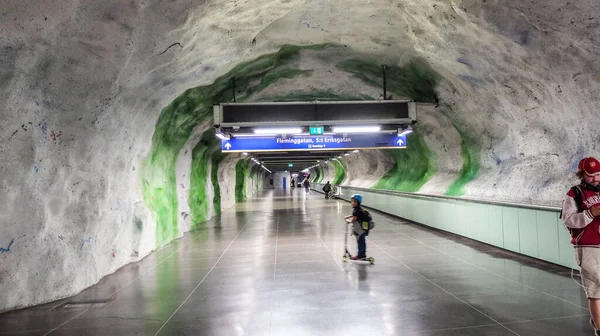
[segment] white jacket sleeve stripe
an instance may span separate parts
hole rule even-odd
[[[575,201],[571,196],[567,196],[563,202],[562,217],[565,226],[569,228],[580,229],[585,227],[592,222],[594,218],[588,210],[586,210],[580,213],[578,211],[577,205]]]

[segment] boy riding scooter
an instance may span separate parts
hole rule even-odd
[[[352,260],[359,260],[368,261],[372,263],[374,262],[374,258],[367,258],[366,253],[366,237],[369,231],[369,223],[371,220],[370,216],[361,208],[362,196],[358,194],[354,194],[351,199],[353,210],[353,214],[345,217],[347,224],[353,224],[353,232],[352,234],[357,236],[358,254],[349,258]],[[349,255],[347,249],[344,259]]]

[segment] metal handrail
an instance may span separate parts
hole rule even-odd
[[[455,201],[463,201],[472,203],[487,204],[492,205],[507,206],[516,208],[520,208],[538,210],[557,212],[561,211],[561,207],[528,204],[509,202],[491,200],[457,197],[441,195],[427,194],[415,193],[396,191],[349,186],[341,186],[339,185],[335,187],[353,189],[375,193],[393,195],[401,195],[406,197],[428,199],[441,199]]]

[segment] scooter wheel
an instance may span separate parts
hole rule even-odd
[[[368,260],[370,263],[370,264],[374,264],[374,260],[375,261],[373,257],[369,257]]]
[[[348,259],[348,257],[347,256],[343,256],[343,260],[345,263]]]

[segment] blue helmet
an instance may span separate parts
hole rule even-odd
[[[360,203],[362,203],[362,196],[359,194],[355,194],[350,198],[355,199]]]

